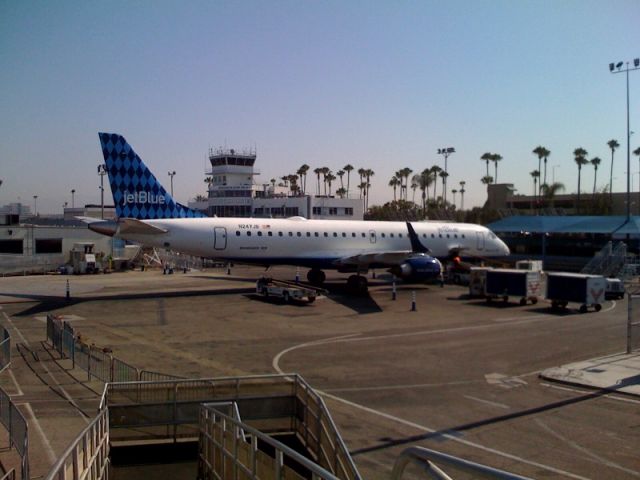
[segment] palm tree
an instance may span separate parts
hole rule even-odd
[[[493,183],[493,177],[489,175],[485,175],[485,176],[481,178],[481,182],[486,185]]]
[[[594,168],[594,179],[593,190],[592,195],[595,196],[596,188],[596,183],[598,166],[601,164],[601,160],[599,157],[595,157],[590,160],[590,162]]]
[[[371,185],[370,182],[370,178],[375,175],[375,172],[371,169],[366,169],[365,171],[366,185],[366,190],[365,195],[366,193],[365,204],[365,211],[369,210],[368,209],[369,191]]]
[[[537,183],[540,176],[540,172],[539,170],[535,170],[529,173],[532,176],[534,184],[533,194],[535,198],[536,197],[538,196],[537,187]]]
[[[408,186],[409,188],[408,181],[409,177],[413,171],[412,169],[407,167],[407,168],[402,169],[401,171],[405,180],[404,181],[405,198],[403,199],[407,200],[408,192]]]
[[[554,205],[554,199],[558,192],[565,190],[565,186],[560,182],[555,182],[550,185],[544,184],[541,187],[542,194],[546,201],[550,202],[551,207],[555,206]]]
[[[350,183],[350,174],[354,169],[353,165],[348,164],[343,167],[343,169],[347,174],[347,184],[346,195],[348,199],[349,197]]]
[[[415,203],[415,194],[419,184],[420,175],[414,175],[412,178],[411,189],[412,187],[412,202]]]
[[[423,214],[426,209],[426,206],[428,194],[428,188],[433,181],[433,175],[430,169],[428,168],[423,170],[419,176],[418,184],[422,192],[421,199],[422,197],[422,204]]]
[[[397,199],[396,194],[397,187],[400,185],[400,181],[397,176],[394,175],[389,181],[388,185],[393,188],[393,193],[394,203]]]
[[[363,207],[366,212],[366,199],[367,183],[365,182],[361,182],[357,187],[360,191],[360,198],[365,200],[363,202]]]
[[[480,158],[481,158],[481,160],[486,162],[486,176],[489,176],[489,162],[490,162],[492,158],[492,154],[488,152],[485,152]]]
[[[339,170],[337,173],[338,176],[340,180],[341,188],[344,188],[343,179],[343,175],[344,177],[345,171],[343,170]]]
[[[446,187],[446,179],[449,175],[447,171],[441,170],[438,174],[442,179],[443,191],[444,193],[444,190]],[[443,200],[444,198],[444,194],[443,195]]]
[[[330,172],[332,171],[329,171],[326,176],[326,181],[329,190],[328,195],[331,196],[331,193],[332,181],[334,181],[337,177]]]
[[[578,167],[578,180],[577,203],[577,207],[576,209],[579,213],[580,207],[580,197],[581,175],[581,167],[589,162],[586,158],[588,154],[586,150],[581,147],[579,147],[574,150],[574,160]]]
[[[304,195],[306,192],[306,182],[307,172],[309,171],[310,167],[309,165],[305,164],[303,164],[296,172],[299,176],[301,180],[302,194]]]
[[[315,167],[314,172],[317,176],[317,195],[320,195],[320,176],[322,172],[322,169],[320,168],[316,168]]]
[[[360,198],[362,198],[364,192],[362,188],[359,187],[362,185],[363,181],[366,171],[364,168],[360,168],[356,171],[359,175],[360,183],[358,187],[360,190]]]
[[[534,149],[532,153],[538,156],[538,172],[542,171],[541,170],[541,160],[544,159],[544,172],[543,181],[540,185],[540,190],[543,183],[546,184],[547,160],[551,152],[543,146],[539,146]]]
[[[347,190],[342,187],[336,190],[336,195],[338,195],[341,199],[345,198],[345,196],[347,192]]]
[[[610,198],[610,202],[612,202],[612,186],[613,170],[614,154],[615,150],[619,147],[619,143],[615,139],[611,139],[611,140],[607,142],[607,144],[611,150],[611,155],[610,178],[609,186]]]
[[[465,190],[464,186],[466,185],[466,181],[460,181],[459,183],[461,188],[460,189],[461,199],[461,203],[460,210],[463,210],[464,206],[464,196]]]
[[[495,175],[494,180],[496,184],[497,182],[497,170],[498,162],[499,162],[504,158],[499,154],[492,154],[491,159],[494,163],[495,171]]]
[[[324,193],[325,197],[327,194],[327,176],[332,173],[329,167],[322,167],[321,170],[322,175],[323,175]]]
[[[433,200],[437,199],[436,198],[437,188],[437,179],[439,174],[442,170],[442,168],[437,165],[435,165],[430,168],[430,170],[434,180],[433,183],[434,187],[433,196]]]
[[[288,184],[289,176],[286,175],[279,178],[283,181],[285,187],[288,187]]]

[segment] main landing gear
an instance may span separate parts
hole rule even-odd
[[[366,277],[355,274],[348,277],[347,284],[348,290],[353,293],[360,295],[366,294],[368,290],[368,282]],[[309,283],[315,286],[322,286],[326,278],[325,273],[321,270],[315,268],[308,271],[307,275],[307,279]]]

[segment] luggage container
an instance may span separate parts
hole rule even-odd
[[[593,307],[595,311],[600,311],[602,307],[601,302],[605,301],[605,294],[607,286],[606,278],[600,275],[593,275],[576,273],[554,272],[547,272],[546,291],[546,298],[551,301],[551,308],[555,309],[560,308],[566,308],[569,302],[580,304],[579,311],[582,313],[586,313],[589,307]]]
[[[524,305],[529,301],[534,304],[538,302],[538,297],[541,293],[541,276],[540,272],[535,271],[512,269],[491,269],[486,272],[485,294],[488,302],[499,297],[506,303],[510,297],[520,297],[519,304]]]
[[[487,271],[492,269],[492,267],[471,267],[469,271],[469,297],[485,297],[486,273]]]

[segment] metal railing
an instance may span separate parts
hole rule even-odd
[[[0,480],[15,480],[16,476],[16,474],[15,469],[12,469],[7,472],[1,477],[0,476]]]
[[[219,411],[215,405],[204,404],[200,406],[199,429],[198,478],[204,480],[226,478],[245,478],[249,479],[266,478],[280,479],[289,478],[304,478],[338,480],[335,475],[278,441],[235,418]],[[261,445],[268,445],[273,450],[269,455],[259,448],[259,441]]]
[[[198,437],[199,408],[202,403],[234,401],[239,406],[244,422],[263,432],[295,434],[310,453],[314,461],[323,468],[344,479],[361,479],[357,469],[322,398],[297,374],[282,375],[268,375],[144,382],[107,383],[99,407],[111,410],[111,441],[133,441],[194,439]]]
[[[109,436],[109,413],[106,409],[99,412],[95,419],[89,424],[64,452],[48,473],[44,480],[107,480],[109,476],[109,455],[110,451]]]
[[[56,270],[61,265],[65,263],[64,255],[58,254],[41,254],[36,256],[30,255],[12,255],[4,254],[0,256],[0,275],[24,275],[36,273],[44,273]]]
[[[391,476],[392,480],[399,480],[408,464],[413,463],[421,467],[433,478],[439,480],[450,480],[453,479],[433,462],[443,464],[454,469],[469,474],[474,478],[479,478],[503,480],[531,480],[527,477],[521,476],[470,461],[457,457],[421,447],[412,447],[403,451],[395,462]]]

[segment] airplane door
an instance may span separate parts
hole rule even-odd
[[[222,227],[214,227],[214,250],[225,250],[227,243],[227,237],[226,228]]]
[[[369,231],[370,243],[376,243],[376,232],[374,230],[371,230]]]
[[[478,250],[484,250],[485,246],[485,236],[483,232],[476,232],[477,245],[476,246]]]

